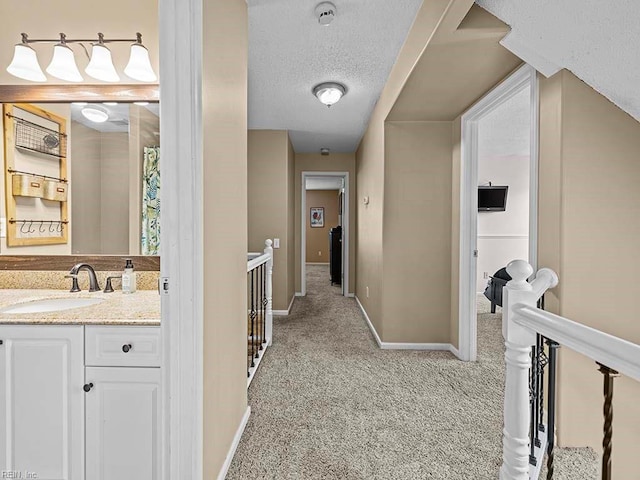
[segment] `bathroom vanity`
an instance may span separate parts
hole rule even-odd
[[[160,299],[157,291],[142,291],[129,295],[119,293],[71,293],[58,290],[0,290],[0,472],[7,478],[37,478],[41,480],[155,480],[161,477],[161,368]],[[73,302],[87,304],[78,307]],[[19,314],[23,306],[27,311]]]

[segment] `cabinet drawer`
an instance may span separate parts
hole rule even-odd
[[[100,326],[85,326],[85,366],[122,366],[145,367],[159,367],[161,362],[161,350],[160,327]]]

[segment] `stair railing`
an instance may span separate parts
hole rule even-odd
[[[507,271],[512,278],[503,289],[503,320],[502,331],[505,341],[505,355],[506,365],[503,444],[503,461],[500,471],[500,480],[524,480],[537,479],[539,466],[532,465],[531,457],[535,449],[531,444],[537,436],[537,432],[531,430],[541,427],[541,407],[535,405],[540,399],[535,396],[535,385],[540,386],[541,380],[535,378],[543,367],[535,352],[544,352],[543,342],[548,344],[548,351],[543,358],[548,365],[548,393],[551,398],[547,411],[547,480],[553,477],[555,406],[553,400],[555,396],[555,366],[557,355],[557,348],[561,345],[594,360],[604,376],[604,409],[602,480],[611,480],[612,420],[613,378],[620,373],[640,382],[640,346],[535,307],[536,303],[547,289],[554,288],[558,283],[558,277],[551,269],[542,268],[531,282],[526,281],[534,271],[526,261],[516,260],[508,264]]]
[[[248,253],[247,258],[247,296],[248,300],[247,343],[247,387],[251,383],[268,346],[272,345],[272,326],[273,322],[272,301],[273,249],[272,240],[266,239],[264,253]]]

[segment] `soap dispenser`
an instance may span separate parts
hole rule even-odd
[[[131,259],[126,259],[126,262],[123,274],[122,275],[122,292],[126,294],[133,293],[136,291],[136,275],[133,264]]]

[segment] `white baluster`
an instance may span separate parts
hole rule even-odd
[[[514,260],[508,264],[507,271],[512,278],[503,289],[503,333],[506,349],[505,353],[506,369],[504,411],[503,450],[503,463],[500,470],[500,480],[529,480],[529,430],[530,420],[529,397],[529,369],[531,365],[531,347],[535,344],[536,338],[535,332],[514,323],[514,319],[517,315],[512,307],[517,304],[535,305],[537,298],[532,286],[525,280],[533,274],[533,269],[525,260]]]
[[[265,246],[264,253],[269,255],[269,259],[266,265],[267,270],[266,285],[266,299],[267,297],[265,334],[268,347],[272,345],[272,332],[273,320],[272,297],[273,258],[273,249],[272,245],[273,243],[271,239],[267,239],[265,242]]]

